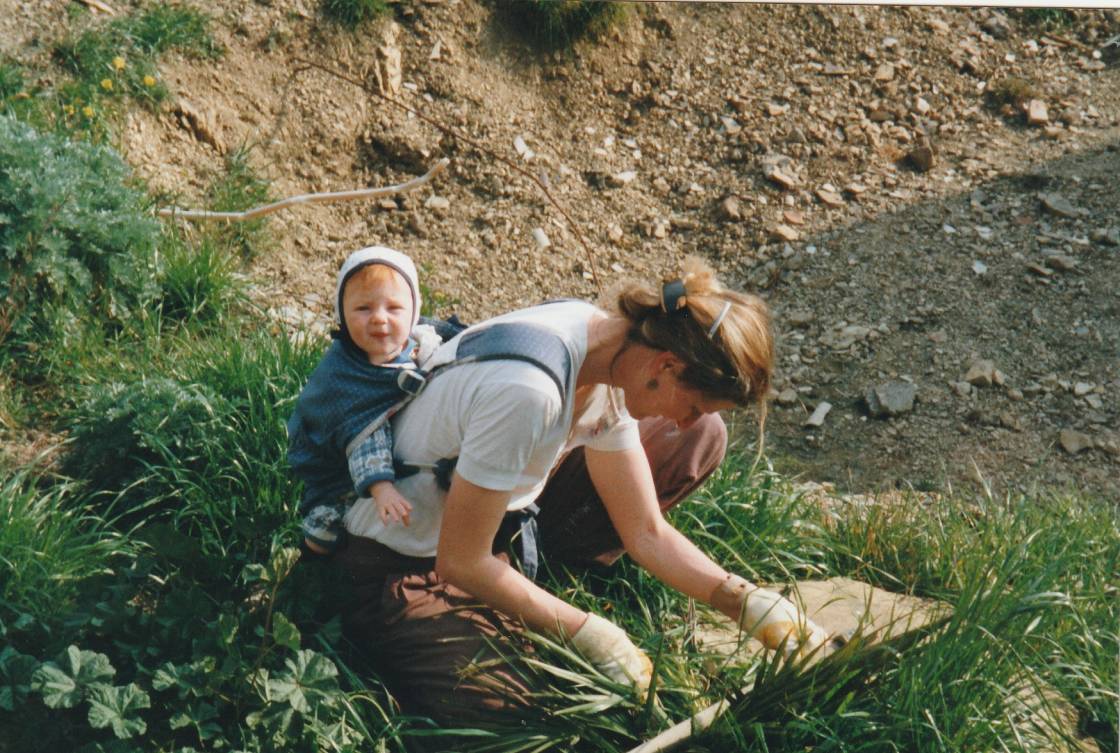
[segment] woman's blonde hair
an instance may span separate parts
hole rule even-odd
[[[730,401],[740,405],[758,404],[764,420],[774,361],[774,349],[769,308],[759,297],[723,288],[709,264],[698,258],[690,256],[684,260],[679,278],[683,286],[653,288],[644,284],[629,284],[617,293],[616,308],[631,324],[628,334],[629,341],[673,353],[685,364],[680,380],[710,398]],[[666,301],[666,290],[684,294]]]

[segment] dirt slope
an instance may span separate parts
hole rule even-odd
[[[363,80],[388,82],[396,53],[402,61],[399,99],[542,176],[588,238],[604,285],[626,276],[656,277],[684,252],[710,257],[733,284],[757,291],[775,306],[781,342],[778,400],[769,423],[769,449],[779,467],[858,491],[907,484],[934,488],[984,479],[998,489],[1041,482],[1116,494],[1120,471],[1120,308],[1120,74],[1111,40],[1120,30],[1115,11],[1077,12],[1071,26],[1047,30],[1017,11],[881,8],[658,4],[635,9],[609,38],[566,55],[536,54],[515,36],[490,5],[466,0],[400,3],[386,22],[352,35],[321,20],[311,0],[207,3],[227,53],[219,64],[171,60],[163,72],[179,99],[157,114],[134,112],[124,127],[121,150],[153,184],[191,206],[228,151],[245,145],[277,196],[399,182],[446,155],[452,168],[428,190],[392,201],[299,209],[270,221],[276,245],[255,262],[260,298],[287,322],[327,317],[333,271],[350,250],[373,242],[394,245],[416,256],[440,311],[474,319],[557,295],[597,296],[588,261],[563,220],[531,183],[480,151],[320,71],[293,74],[302,58],[327,63]],[[914,405],[892,419],[869,416],[864,393],[892,381],[914,384]],[[46,36],[60,31],[47,23],[65,3],[53,0],[19,7],[24,35],[5,45],[29,44],[34,20]],[[1047,109],[1047,122],[1031,126],[1013,103],[1000,110],[991,93],[1037,99]],[[922,144],[935,155],[928,172],[904,158]],[[833,406],[818,428],[801,425],[823,400]],[[532,233],[539,227],[552,243],[541,249]]]

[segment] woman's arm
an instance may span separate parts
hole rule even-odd
[[[556,635],[559,629],[566,638],[575,635],[587,618],[587,614],[543,590],[492,553],[494,539],[502,520],[510,496],[509,492],[490,490],[474,484],[455,473],[446,500],[437,552],[436,571],[442,578],[476,597],[489,606],[524,623],[534,630]]]
[[[627,551],[636,562],[671,587],[706,603],[728,574],[682,534],[664,520],[657,500],[656,491],[645,453],[639,446],[628,450],[602,452],[585,447],[585,456],[590,477]]]

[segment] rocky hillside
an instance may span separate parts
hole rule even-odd
[[[446,156],[450,169],[422,192],[379,201],[303,208],[270,219],[272,248],[254,261],[258,298],[285,323],[326,323],[333,272],[349,250],[374,242],[397,246],[416,257],[437,310],[475,319],[560,294],[593,297],[624,276],[658,277],[683,253],[711,258],[731,283],[762,294],[776,309],[781,351],[775,403],[768,422],[768,449],[778,468],[855,491],[984,484],[998,492],[1039,483],[1116,495],[1120,473],[1120,122],[1120,20],[1114,11],[1044,12],[933,8],[654,4],[634,7],[606,38],[565,53],[539,53],[512,31],[505,5],[462,0],[399,2],[385,19],[351,33],[322,19],[311,0],[213,1],[206,5],[226,54],[218,61],[172,60],[161,72],[176,96],[158,112],[134,111],[123,127],[120,149],[144,177],[185,206],[202,205],[202,189],[231,153],[243,147],[276,196],[398,183]],[[61,32],[62,0],[21,2],[2,24],[5,51],[34,54]],[[498,153],[543,180],[589,242],[591,259],[537,185],[494,158]],[[302,61],[311,60],[367,83],[420,113],[424,119]]]

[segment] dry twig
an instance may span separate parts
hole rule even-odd
[[[383,197],[413,190],[428,182],[448,166],[450,160],[443,158],[423,175],[412,179],[404,183],[383,187],[298,195],[241,212],[229,212],[181,209],[177,207],[159,209],[158,216],[195,220],[249,221],[273,213],[282,209],[303,204],[324,203]]]
[[[110,6],[100,0],[78,0],[83,4],[95,10],[103,12],[109,15],[115,15],[115,10]]]

